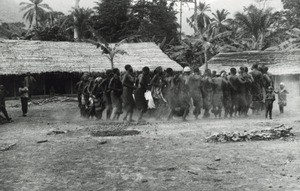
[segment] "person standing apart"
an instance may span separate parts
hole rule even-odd
[[[278,94],[278,99],[279,109],[281,114],[284,113],[284,108],[287,104],[287,96],[288,92],[285,88],[285,87],[284,83],[280,83],[280,89],[274,92],[277,94]]]
[[[24,81],[21,85],[21,88],[20,86],[19,90],[21,101],[21,103],[23,115],[25,117],[27,116],[28,108],[28,96],[29,98],[28,91],[29,93],[28,87],[25,86],[25,82]]]
[[[25,78],[24,79],[25,85],[28,89],[28,98],[30,102],[31,98],[33,92],[34,86],[36,82],[35,78],[33,76],[32,77],[30,72],[27,72],[27,74]]]
[[[272,115],[273,103],[275,100],[275,95],[273,91],[273,87],[271,86],[269,86],[267,90],[265,101],[266,115],[265,113],[266,117],[267,119],[269,114],[269,118],[272,119]]]

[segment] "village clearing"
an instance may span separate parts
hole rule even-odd
[[[20,108],[16,105],[20,102],[18,100],[7,101],[7,108],[15,122],[0,126],[0,147],[8,148],[0,151],[0,191],[19,190],[38,191],[79,190],[91,191],[98,190],[143,190],[147,191],[180,190],[188,191],[215,190],[241,191],[246,190],[300,190],[300,124],[299,113],[296,109],[300,106],[300,101],[290,102],[284,115],[279,115],[276,102],[274,105],[274,120],[267,120],[262,116],[251,116],[246,118],[194,120],[190,114],[189,122],[183,122],[178,118],[171,122],[163,121],[158,122],[152,119],[145,123],[117,123],[84,119],[80,117],[76,102],[72,101],[41,102],[30,106],[28,117],[22,117]],[[293,137],[284,138],[266,141],[253,141],[218,143],[209,143],[204,139],[213,133],[230,132],[239,132],[264,129],[282,125],[292,128]],[[116,136],[111,136],[115,131],[122,132]]]

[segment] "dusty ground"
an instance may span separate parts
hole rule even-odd
[[[0,126],[0,145],[16,143],[11,149],[0,153],[0,190],[52,191],[63,190],[83,190],[87,191],[102,190],[181,190],[185,191],[192,190],[226,190],[230,191],[253,190],[300,190],[300,123],[299,114],[294,110],[300,106],[300,101],[290,103],[293,107],[283,115],[279,115],[276,108],[274,120],[267,120],[260,116],[255,116],[245,119],[194,120],[190,118],[188,122],[181,122],[179,118],[172,122],[152,122],[145,124],[126,124],[118,123],[114,124],[93,120],[88,121],[79,117],[76,102],[52,103],[41,106],[31,105],[28,117],[21,117],[20,108],[10,107],[10,105],[15,105],[17,101],[8,101],[8,111],[12,116],[15,122]],[[207,143],[203,140],[209,133],[227,131],[240,131],[272,127],[281,124],[293,127],[294,139],[267,141],[231,143]],[[96,130],[111,130],[116,129],[128,129],[141,131],[141,135],[117,137],[95,137],[90,134]],[[55,135],[46,135],[53,130],[68,130],[68,133]],[[36,143],[44,140],[48,142]]]

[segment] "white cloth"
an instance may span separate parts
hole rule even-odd
[[[145,98],[148,102],[148,109],[152,109],[156,108],[154,101],[152,96],[151,91],[146,91],[144,97],[145,95]]]

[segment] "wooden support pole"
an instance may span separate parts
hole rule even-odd
[[[13,87],[14,91],[13,89],[14,93],[14,97],[16,98],[17,97],[16,88],[16,80],[14,76],[13,79]]]
[[[300,94],[300,74],[298,77],[298,81],[299,91],[299,96]]]
[[[42,77],[43,81],[43,87],[44,95],[46,95],[46,80],[45,75],[47,74],[43,74],[43,79]]]
[[[71,89],[71,94],[75,93],[74,92],[73,87],[73,79],[74,75],[71,74],[70,76],[71,80],[70,79]]]

